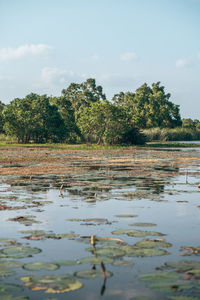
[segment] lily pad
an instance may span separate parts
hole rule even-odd
[[[0,277],[5,277],[14,275],[16,273],[14,271],[6,268],[1,268],[0,271]]]
[[[101,244],[116,245],[120,245],[118,244],[124,245],[127,243],[122,240],[117,238],[103,237],[98,236],[94,236],[95,240],[95,245]],[[89,244],[91,243],[91,236],[81,236],[77,241],[83,242]]]
[[[3,293],[8,293],[6,292],[14,293],[21,292],[23,290],[22,287],[21,287],[17,285],[12,284],[8,284],[4,283],[6,284],[0,284],[0,294]]]
[[[146,227],[151,227],[158,226],[156,224],[152,223],[145,223],[141,222],[137,222],[129,225],[131,226]]]
[[[50,271],[55,270],[59,268],[59,265],[57,264],[49,263],[39,262],[35,262],[33,263],[25,264],[23,267],[24,269],[34,271],[38,271],[42,269],[48,270]]]
[[[121,218],[131,218],[136,217],[139,215],[127,214],[119,214],[121,215],[116,215],[116,217]]]
[[[111,223],[109,222],[108,221],[108,220],[104,218],[87,218],[85,219],[68,219],[68,221],[79,222],[89,222],[104,223]]]
[[[14,246],[16,247],[11,247],[5,248],[0,251],[0,258],[21,258],[30,257],[34,254],[40,253],[42,251],[38,248],[33,248],[28,246],[22,247],[24,246]]]
[[[16,240],[14,239],[4,238],[0,238],[0,247],[10,246],[11,245],[15,245],[16,244]]]
[[[84,264],[89,263],[93,265],[96,264],[100,264],[102,261],[102,259],[104,263],[107,264],[114,262],[112,261],[114,260],[110,257],[103,257],[105,258],[99,257],[85,257],[87,258],[83,258],[79,260],[77,260],[77,264]]]
[[[155,300],[155,298],[148,297],[144,296],[136,296],[136,297],[129,299],[132,300]]]
[[[77,272],[74,273],[74,276],[79,277],[77,278],[90,279],[98,277],[104,277],[104,276],[103,272],[102,272],[98,270],[88,269],[90,270],[84,270]],[[106,275],[107,277],[111,277],[113,274],[110,272],[106,271]]]
[[[192,269],[200,269],[200,262],[196,261],[187,261],[181,260],[183,261],[175,262],[167,262],[166,261],[165,266],[171,268],[178,270],[178,272],[185,272]]]
[[[168,296],[169,299],[174,300],[196,300],[200,299],[200,298],[187,296]]]
[[[77,261],[75,260],[68,260],[64,261],[59,261],[54,264],[56,264],[60,266],[67,266],[76,265],[77,263]]]
[[[126,253],[125,255],[129,257],[146,257],[159,256],[166,255],[170,254],[170,253],[163,249],[155,248],[139,248],[135,246],[127,246],[123,247],[123,250],[127,252]]]
[[[49,239],[55,239],[70,238],[74,238],[79,236],[79,235],[72,233],[65,233],[57,234],[53,232],[46,232],[42,230],[29,230],[25,231],[21,231],[21,233],[31,234],[32,235],[28,236],[23,237],[30,240],[41,240],[46,238]]]
[[[16,261],[6,261],[0,260],[0,269],[3,268],[13,268],[22,267],[23,265],[23,263]]]
[[[117,266],[132,266],[133,264],[133,262],[122,260],[116,260],[118,261],[114,261],[112,265]]]
[[[199,256],[200,254],[200,247],[190,247],[185,246],[181,247],[181,250],[185,250],[188,251],[180,255],[184,256],[188,256],[193,255]]]
[[[148,231],[144,231],[132,229],[128,229],[126,230],[120,229],[122,230],[116,230],[112,232],[112,234],[117,235],[127,234],[129,236],[138,237],[155,236],[162,236],[166,235],[158,232]]]
[[[9,218],[8,221],[16,221],[20,223],[26,225],[24,226],[29,226],[33,224],[38,224],[42,223],[42,222],[34,220],[35,216],[31,216],[27,215],[29,216],[20,216],[13,218]]]
[[[19,296],[15,297],[11,295],[3,294],[1,296],[1,300],[27,300],[30,298],[26,296]]]
[[[126,254],[125,251],[124,251],[118,246],[119,247],[115,246],[105,246],[101,248],[96,248],[96,254],[102,256],[106,256],[115,258],[118,257],[124,256]],[[91,252],[94,253],[94,248],[87,248],[86,250]]]
[[[21,280],[25,283],[24,285],[33,291],[45,290],[43,291],[46,293],[63,293],[79,289],[83,286],[83,284],[75,279],[74,276],[73,276],[69,274],[65,274],[65,275],[56,276],[56,275],[36,276],[30,276],[22,277]]]
[[[168,248],[166,247],[170,247],[173,245],[170,243],[168,243],[163,240],[165,239],[145,239],[141,241],[136,243],[135,246],[139,247],[140,248],[148,248],[161,247]]]
[[[158,272],[160,273],[156,272],[158,273],[150,273],[139,275],[139,279],[140,278],[145,281],[153,282],[163,280],[173,281],[178,280],[182,278],[178,273],[174,272]]]
[[[24,231],[19,231],[23,234],[30,234],[34,236],[44,236],[45,235],[45,231],[41,230],[26,230]]]

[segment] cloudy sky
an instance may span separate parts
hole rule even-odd
[[[160,81],[171,94],[171,101],[181,106],[181,117],[200,118],[200,0],[0,0],[0,100],[6,104],[17,97],[22,97],[32,92],[51,95],[60,95],[62,89],[67,87],[71,82],[81,82],[90,77],[96,78],[97,84],[101,84],[109,101],[115,93],[122,91],[134,91],[145,82],[149,84]]]

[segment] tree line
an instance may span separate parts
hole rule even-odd
[[[95,79],[91,78],[82,83],[71,83],[67,88],[62,90],[60,97],[53,97],[31,93],[24,98],[16,98],[7,105],[0,102],[0,132],[16,137],[19,143],[27,143],[31,142],[38,143],[54,142],[52,143],[62,142],[75,143],[79,142],[117,144],[143,144],[145,141],[145,137],[141,130],[142,129],[158,127],[163,128],[174,128],[178,126],[198,126],[200,125],[198,120],[185,119],[181,120],[179,106],[169,100],[171,95],[165,92],[165,88],[159,82],[153,83],[151,87],[145,83],[134,92],[114,94],[111,102],[107,100],[102,87],[96,85]]]

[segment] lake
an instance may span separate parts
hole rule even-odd
[[[199,148],[181,149],[165,149],[129,148],[121,150],[77,151],[51,151],[44,149],[25,148],[20,150],[4,149],[4,156],[9,158],[1,161],[0,200],[0,265],[0,299],[14,299],[18,300],[31,299],[143,299],[200,299],[200,244],[199,240],[200,222],[200,190],[198,186],[200,182],[200,155]],[[43,156],[39,159],[42,150]]]

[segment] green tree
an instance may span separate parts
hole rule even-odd
[[[63,119],[65,124],[66,130],[68,133],[68,135],[67,140],[70,142],[76,142],[78,138],[79,140],[82,138],[81,133],[75,121],[74,111],[72,107],[72,103],[65,97],[67,96],[62,96],[60,97],[51,97],[50,99],[50,103],[53,105],[57,106],[58,110],[61,115],[62,119]]]
[[[197,119],[193,120],[190,118],[183,118],[182,121],[182,127],[185,128],[196,129],[200,128],[200,121]]]
[[[176,105],[169,100],[170,94],[168,93],[166,94],[163,86],[160,86],[160,82],[152,83],[152,87],[149,87],[146,83],[139,87],[134,94],[129,92],[125,94],[121,92],[113,97],[113,101],[118,105],[122,106],[126,108],[128,113],[132,116],[132,119],[137,127],[141,128],[162,127],[168,127],[172,128],[181,125],[181,119],[178,105]]]
[[[66,97],[71,103],[74,111],[76,120],[77,120],[80,115],[80,108],[84,107],[88,107],[91,104],[98,101],[105,100],[106,98],[105,94],[103,94],[103,89],[101,86],[97,86],[96,83],[95,79],[91,78],[89,78],[84,82],[80,84],[75,83],[71,83],[67,89],[63,89],[62,91],[62,95]]]
[[[19,143],[27,143],[31,141],[31,140],[37,143],[45,142],[49,141],[54,142],[64,141],[66,139],[67,133],[63,120],[60,115],[56,106],[50,104],[48,97],[45,95],[41,96],[32,93],[28,95],[22,99],[16,98],[8,105],[4,108],[3,113],[5,123],[4,125],[4,129],[7,134],[12,135],[17,137]]]
[[[92,104],[88,107],[82,108],[79,120],[78,121],[78,125],[83,135],[87,141],[93,142],[95,141],[99,143],[118,144],[126,143],[127,144],[132,144],[145,143],[142,135],[139,131],[134,125],[130,118],[127,114],[125,109],[117,106],[107,101],[103,101],[101,102],[97,102]]]
[[[3,114],[2,113],[5,106],[5,104],[0,101],[0,133],[4,133],[3,127],[4,123]]]

